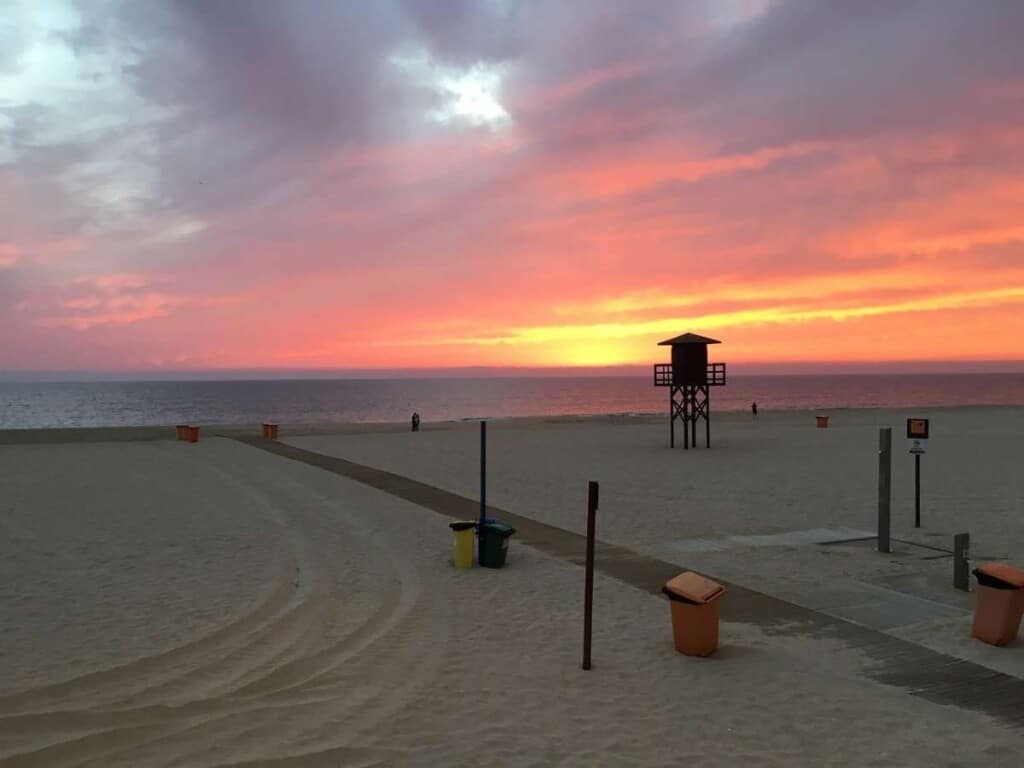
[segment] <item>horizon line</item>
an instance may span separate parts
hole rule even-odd
[[[173,368],[0,371],[0,382],[37,383],[51,382],[215,380],[281,380],[314,379],[458,378],[545,377],[574,378],[648,376],[653,364],[634,363],[603,366],[485,366],[403,367],[277,367],[263,366],[220,368]],[[888,374],[893,375],[952,374],[1003,374],[1024,373],[1024,360],[931,360],[756,362],[728,363],[730,375],[745,376]]]

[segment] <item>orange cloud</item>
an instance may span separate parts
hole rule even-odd
[[[140,59],[123,85],[143,113],[105,116],[117,130],[78,129],[93,122],[87,98],[71,114],[65,105],[20,123],[18,158],[0,167],[0,325],[0,359],[24,367],[253,366],[328,367],[617,364],[659,360],[656,340],[690,329],[722,337],[724,357],[736,361],[1024,358],[1024,274],[1022,77],[1010,56],[1019,12],[909,6],[887,14],[860,13],[853,5],[755,2],[748,14],[717,10],[702,18],[685,4],[656,4],[641,15],[628,7],[558,9],[556,4],[469,25],[464,36],[445,19],[421,19],[393,39],[373,39],[390,24],[355,24],[374,4],[352,4],[343,21],[265,8],[250,26],[198,8],[178,27],[177,10],[110,21],[107,44]],[[503,74],[492,94],[511,117],[501,128],[458,128],[421,120],[435,105],[426,87],[375,77],[402,45],[420,46],[444,66],[478,60]],[[68,141],[47,145],[46,124]],[[463,11],[473,17],[489,4],[469,4]],[[956,39],[963,55],[949,56],[950,39]]]

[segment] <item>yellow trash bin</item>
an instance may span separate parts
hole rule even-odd
[[[473,564],[476,522],[454,522],[449,525],[454,533],[453,561],[456,568],[470,568]]]

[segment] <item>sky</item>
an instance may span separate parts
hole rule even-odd
[[[181,0],[0,0],[0,371],[119,371],[633,365],[664,360],[658,341],[689,330],[721,339],[713,358],[755,365],[1024,360],[1024,4],[1015,0],[792,0],[569,0],[391,0],[308,3]]]

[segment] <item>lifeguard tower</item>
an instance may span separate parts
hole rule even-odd
[[[684,448],[697,447],[697,420],[704,418],[706,425],[706,446],[710,448],[710,387],[726,385],[726,363],[708,363],[708,345],[722,343],[717,340],[691,333],[685,333],[674,338],[659,342],[659,346],[671,346],[671,364],[654,364],[654,386],[670,387],[670,446],[674,447],[676,418],[683,422]]]

